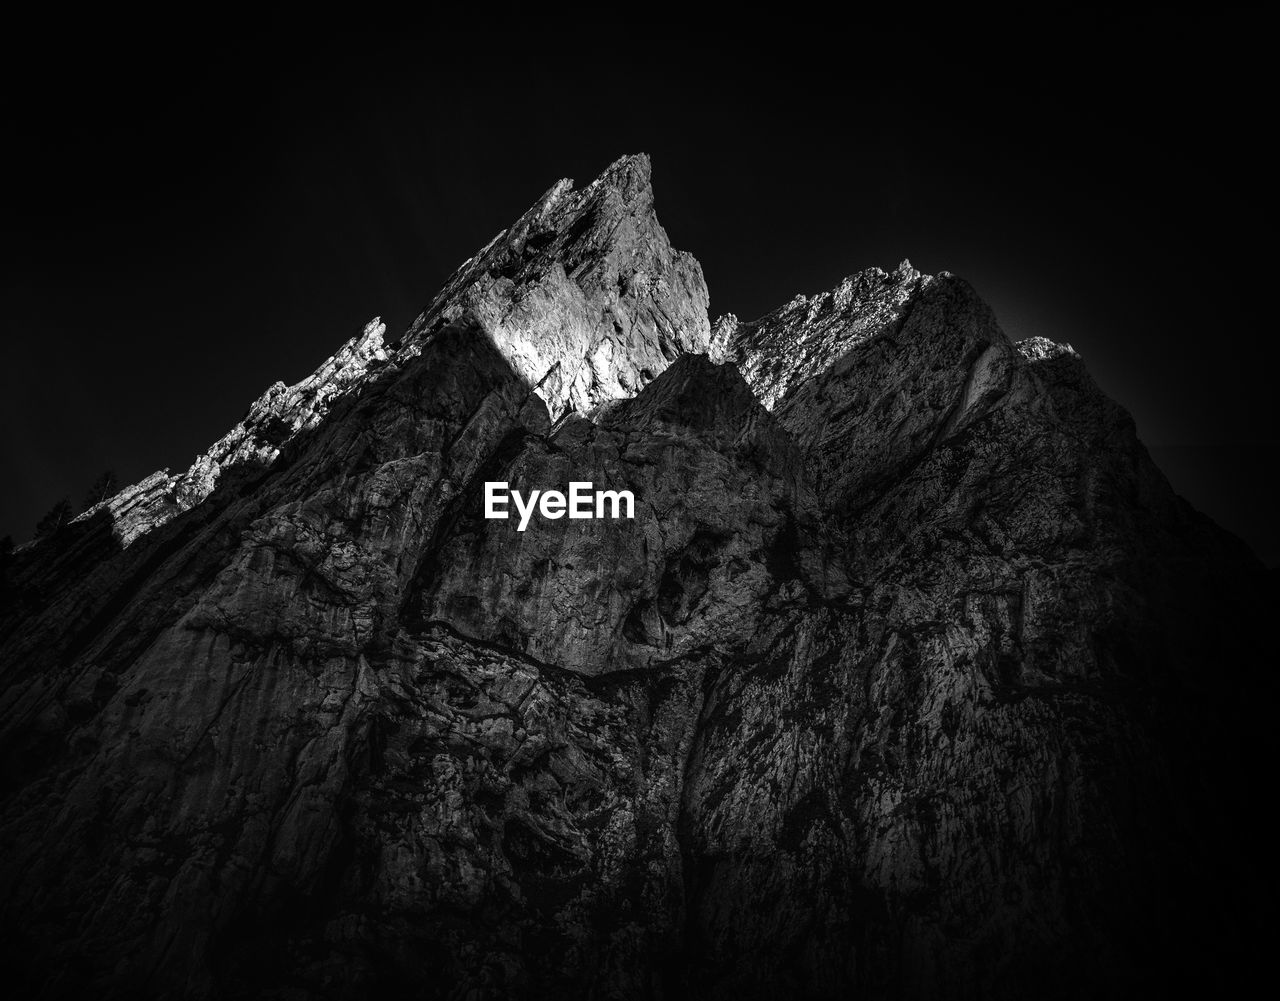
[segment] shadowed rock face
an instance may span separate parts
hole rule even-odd
[[[871,270],[753,323],[709,322],[699,265],[670,246],[654,215],[647,159],[626,157],[580,193],[563,181],[463,268],[395,345],[374,324],[302,384],[275,388],[183,478],[157,474],[5,561],[0,634],[3,916],[15,976],[47,997],[346,998],[400,997],[1098,997],[1230,980],[1247,958],[1268,873],[1246,821],[1270,683],[1260,669],[1269,584],[1248,552],[1171,493],[1123,410],[1100,393],[1072,350],[1040,340],[1011,343],[970,287],[953,276]],[[582,480],[635,493],[635,520],[484,520],[481,487],[493,478],[526,492]]]

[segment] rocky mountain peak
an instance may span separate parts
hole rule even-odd
[[[376,316],[308,376],[291,387],[278,380],[251,404],[243,419],[191,463],[187,470],[175,475],[163,469],[82,513],[77,520],[92,521],[102,513],[108,516],[114,536],[123,547],[204,501],[214,491],[224,474],[232,469],[252,467],[265,468],[274,463],[284,445],[300,433],[319,425],[336,401],[362,385],[366,379],[388,361],[392,353],[385,343],[386,325]]]
[[[116,536],[126,545],[207,498],[228,468],[272,465],[286,441],[319,423],[335,400],[357,388],[387,363],[405,366],[438,331],[464,317],[496,345],[519,376],[543,398],[556,420],[569,411],[587,412],[606,402],[633,396],[683,353],[707,351],[710,335],[707,313],[708,294],[700,265],[691,255],[674,249],[655,214],[649,157],[640,154],[621,157],[580,191],[569,178],[560,180],[478,254],[466,261],[392,349],[385,341],[386,326],[377,318],[296,386],[274,383],[250,408],[245,417],[180,475],[162,471],[126,488],[108,502]]]
[[[612,192],[623,201],[630,204],[640,211],[652,211],[654,197],[651,178],[652,167],[649,156],[645,152],[621,156],[602,172],[584,191],[584,196],[597,192]]]
[[[1266,758],[1271,596],[1256,560],[1172,493],[1121,407],[1101,393],[1072,349],[1037,337],[1013,345],[972,287],[950,274],[870,268],[749,322],[727,315],[710,328],[701,268],[670,244],[654,214],[647,158],[627,157],[582,190],[563,180],[460,269],[393,348],[376,320],[298,385],[276,384],[183,476],[156,473],[39,543],[0,556],[0,933],[18,992],[31,996],[346,1001],[387,997],[867,998],[1096,997],[1201,977],[1212,996],[1263,906],[1243,832],[1262,784],[1243,763]],[[531,499],[521,520],[485,507],[491,483]],[[571,483],[603,488],[585,512],[564,508]]]
[[[1015,346],[1020,354],[1031,363],[1046,361],[1065,356],[1079,357],[1071,345],[1064,343],[1058,343],[1044,337],[1038,336],[1017,341]]]
[[[405,342],[418,345],[443,324],[467,311],[474,314],[520,373],[543,396],[556,419],[569,410],[585,412],[609,400],[632,396],[682,353],[706,351],[710,333],[706,312],[708,295],[699,264],[692,256],[674,249],[656,216],[647,155],[622,157],[579,192],[568,179],[559,182],[523,216],[457,271],[437,298],[411,326]]]
[[[912,300],[936,279],[918,272],[905,261],[892,273],[876,267],[848,276],[832,289],[812,296],[798,295],[782,307],[754,321],[744,322],[731,315],[718,319],[711,340],[712,357],[735,363],[768,409],[776,408],[791,389],[827,368],[841,356],[866,341],[891,331],[901,322]]]

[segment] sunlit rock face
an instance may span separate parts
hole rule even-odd
[[[483,327],[517,374],[536,389],[556,419],[571,411],[588,412],[606,402],[632,396],[682,354],[708,350],[708,294],[699,263],[689,254],[673,249],[655,214],[648,157],[623,157],[579,192],[568,178],[558,182],[517,221],[459,268],[434,300],[393,346],[385,342],[386,326],[376,317],[308,377],[291,387],[277,381],[250,408],[243,419],[180,475],[161,471],[104,503],[119,541],[125,545],[206,499],[229,468],[271,466],[285,443],[321,422],[336,400],[364,386],[390,359],[409,360],[445,325],[464,316]]]
[[[410,327],[406,342],[418,344],[444,323],[468,312],[482,323],[519,374],[535,385],[556,419],[571,409],[583,413],[606,401],[634,395],[681,354],[706,351],[709,339],[708,294],[699,263],[690,255],[673,249],[655,215],[648,157],[639,155],[622,158],[580,192],[567,179],[557,183],[525,214],[455,273],[439,296]]]
[[[889,333],[903,322],[912,298],[934,281],[932,276],[922,275],[905,260],[890,274],[875,267],[846,278],[833,290],[808,297],[800,294],[783,306],[754,322],[743,322],[730,313],[717,320],[713,330],[711,352],[716,359],[734,361],[766,407],[772,410],[793,387],[827,370],[839,358],[868,339]]]
[[[1094,997],[1229,982],[1251,944],[1254,844],[1245,820],[1269,694],[1262,628],[1273,588],[1245,548],[1178,499],[1146,454],[1125,411],[1098,391],[1077,354],[1043,339],[1011,343],[974,290],[953,275],[871,269],[753,322],[709,321],[698,262],[671,247],[655,217],[647,158],[626,157],[579,192],[563,181],[460,270],[397,342],[375,322],[299,385],[274,387],[185,475],[157,474],[5,561],[0,621],[2,913],[20,987],[49,997],[262,998]],[[482,485],[494,479],[526,492],[582,481],[634,492],[636,518],[515,522],[483,518]]]

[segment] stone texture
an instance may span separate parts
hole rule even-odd
[[[655,215],[648,157],[639,155],[622,158],[579,193],[569,180],[558,181],[529,211],[459,269],[429,308],[411,324],[405,340],[413,346],[443,324],[467,312],[480,320],[520,374],[537,386],[556,419],[569,410],[585,412],[608,400],[634,395],[681,353],[706,351],[710,335],[707,317],[708,294],[699,263],[689,254],[673,250]]]
[[[716,359],[735,362],[768,409],[773,409],[792,387],[827,370],[835,361],[865,340],[888,331],[900,324],[913,296],[934,281],[932,276],[923,275],[904,260],[892,274],[875,267],[848,277],[833,290],[809,297],[798,295],[784,306],[753,322],[742,322],[731,313],[717,320],[711,337],[711,355]]]
[[[241,465],[266,466],[274,462],[282,445],[300,432],[319,424],[335,400],[359,385],[388,358],[383,340],[385,325],[377,317],[307,378],[292,386],[276,381],[251,407],[243,419],[196,460],[186,472],[175,476],[164,469],[78,515],[80,521],[93,521],[102,511],[109,515],[116,539],[125,547],[144,534],[202,502],[214,490],[224,471]]]
[[[1041,340],[1010,342],[972,288],[953,276],[871,270],[751,323],[709,323],[698,264],[670,248],[653,215],[647,159],[627,157],[578,194],[563,181],[460,271],[396,345],[374,324],[302,385],[272,390],[183,478],[160,473],[4,560],[0,623],[1,913],[18,985],[49,997],[257,998],[1101,997],[1230,984],[1256,942],[1265,847],[1250,824],[1271,684],[1261,669],[1272,584],[1244,547],[1179,500],[1146,454],[1125,411],[1098,391],[1074,350]],[[583,480],[636,493],[635,521],[487,521],[480,514],[486,479],[529,491]]]
[[[377,317],[307,378],[291,387],[277,381],[251,406],[245,417],[180,475],[162,470],[80,515],[81,520],[92,520],[102,508],[108,513],[116,538],[124,545],[205,500],[225,470],[242,465],[270,466],[286,441],[321,422],[336,399],[363,386],[390,358],[408,361],[444,326],[462,317],[479,324],[498,345],[516,372],[537,390],[556,418],[635,394],[681,354],[707,350],[710,335],[707,314],[708,294],[699,263],[689,254],[673,249],[655,214],[649,160],[642,154],[621,158],[582,191],[575,191],[571,179],[561,179],[512,226],[459,268],[429,306],[394,344],[384,343],[385,325]]]

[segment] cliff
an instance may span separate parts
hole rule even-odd
[[[1250,553],[1171,492],[1123,409],[1102,395],[1070,347],[1008,338],[971,287],[953,275],[872,269],[752,322],[707,321],[708,294],[696,260],[672,248],[654,214],[647,158],[625,157],[580,192],[564,180],[465,265],[396,343],[376,321],[297,387],[275,386],[185,475],[155,474],[8,560],[0,628],[2,913],[19,983],[48,997],[1093,997],[1224,980],[1248,960],[1261,886],[1248,823],[1270,683],[1261,670],[1270,583]],[[635,520],[542,520],[525,532],[480,515],[483,482],[500,478],[526,491],[584,480],[635,493]]]

